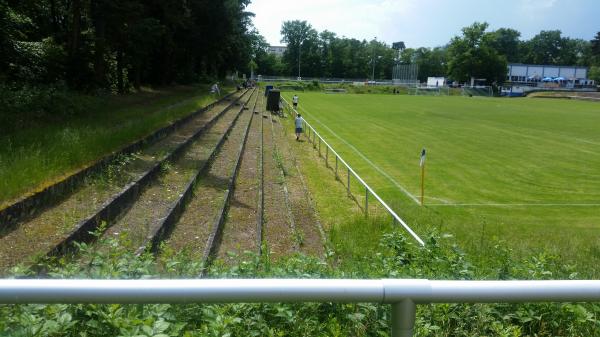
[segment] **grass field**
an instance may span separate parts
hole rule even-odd
[[[300,111],[355,169],[418,232],[431,225],[457,236],[463,247],[484,259],[494,256],[494,246],[499,242],[512,248],[517,256],[530,256],[543,250],[563,257],[566,263],[577,263],[580,272],[594,276],[600,271],[600,220],[600,103],[555,100],[448,97],[424,97],[381,95],[332,95],[302,92],[300,96]],[[428,151],[425,200],[426,208],[417,205],[420,192],[419,152],[424,147]],[[294,93],[285,93],[288,99]]]
[[[60,180],[97,160],[101,157],[149,134],[155,130],[183,117],[215,100],[209,93],[208,86],[185,86],[165,88],[158,90],[147,89],[132,95],[98,97],[81,95],[73,97],[74,103],[84,105],[85,109],[79,114],[42,122],[29,122],[26,128],[13,128],[0,135],[0,208],[9,205],[24,194],[34,192]]]

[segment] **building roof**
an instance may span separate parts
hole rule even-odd
[[[565,68],[572,68],[583,69],[587,69],[589,68],[585,66],[569,65],[556,65],[538,64],[534,64],[514,63],[508,63],[508,66],[519,66],[538,67],[546,67]]]

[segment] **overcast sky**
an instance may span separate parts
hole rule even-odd
[[[253,0],[248,10],[256,14],[254,21],[255,26],[271,45],[281,45],[280,27],[284,20],[307,20],[317,31],[330,30],[342,36],[371,40],[375,37],[390,44],[396,41],[404,41],[407,47],[432,47],[446,44],[452,37],[459,34],[462,27],[469,25],[475,21],[487,21],[492,29],[507,27],[517,29],[522,33],[522,39],[529,39],[541,30],[560,29],[566,36],[591,40],[600,29],[600,0],[405,0]]]

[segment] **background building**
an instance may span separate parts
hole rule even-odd
[[[522,64],[508,64],[507,81],[514,84],[523,84],[531,86],[546,86],[550,87],[554,86],[567,87],[583,86],[591,84],[588,78],[588,68],[584,67],[574,66],[535,65]]]
[[[276,55],[282,57],[284,53],[287,49],[287,46],[269,46],[268,52]]]

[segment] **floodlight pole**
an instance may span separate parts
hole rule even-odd
[[[375,65],[375,61],[373,57],[372,62],[372,79],[373,83],[375,81],[374,79]]]
[[[372,61],[373,65],[372,63],[372,81],[375,82],[374,75],[375,77],[375,67],[376,59],[380,59],[383,57],[381,56],[377,56],[377,58],[373,58]]]
[[[372,79],[373,83],[375,81],[374,77],[375,67],[375,42],[373,42],[372,53]],[[378,37],[374,37],[374,41],[376,41],[376,38]]]
[[[297,80],[300,80],[301,76],[301,47],[302,41],[299,42],[298,53],[298,76]]]

